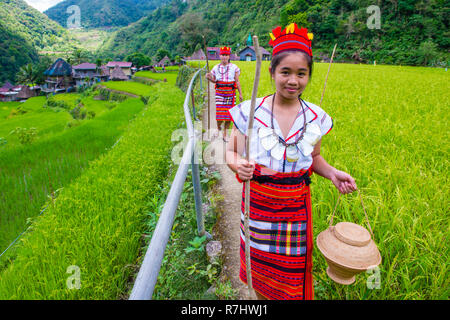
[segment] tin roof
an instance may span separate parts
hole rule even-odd
[[[71,68],[78,70],[95,70],[97,67],[97,65],[92,63],[81,63],[81,64],[74,66]]]
[[[105,66],[112,68],[114,68],[117,64],[120,67],[127,67],[127,68],[132,66],[132,62],[127,62],[115,61],[111,61]]]

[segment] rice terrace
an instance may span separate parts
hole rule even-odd
[[[37,49],[67,52],[67,56],[41,58],[29,62],[36,71],[31,79],[23,75],[27,68],[1,69],[0,110],[0,300],[124,300],[132,298],[154,237],[163,237],[164,224],[168,229],[160,264],[153,275],[154,283],[149,300],[228,300],[249,299],[238,289],[239,266],[230,262],[233,250],[224,243],[232,236],[223,225],[226,217],[240,230],[242,186],[223,159],[212,162],[206,156],[214,148],[215,157],[225,150],[227,143],[207,129],[215,119],[214,85],[206,80],[205,73],[222,62],[209,54],[223,45],[231,46],[244,100],[251,100],[257,62],[251,58],[239,58],[239,51],[251,47],[248,27],[235,40],[231,26],[213,31],[208,19],[221,19],[211,1],[154,1],[155,5],[134,23],[119,25],[119,8],[112,27],[86,25],[76,31],[81,39],[84,32],[99,32],[104,42],[96,46],[70,48],[45,36],[46,46]],[[353,175],[364,202],[364,209],[356,192],[340,196],[333,223],[351,222],[367,228],[365,211],[382,261],[375,269],[360,273],[352,285],[342,285],[332,280],[327,273],[328,264],[316,245],[316,236],[328,228],[339,195],[331,180],[311,175],[311,195],[314,245],[312,269],[315,300],[448,300],[450,284],[448,239],[449,235],[449,100],[448,46],[435,39],[434,56],[427,61],[382,47],[374,54],[359,50],[361,60],[355,59],[353,45],[363,47],[353,33],[339,33],[328,41],[320,32],[330,29],[317,27],[314,36],[321,46],[312,45],[314,60],[312,75],[301,98],[324,109],[333,120],[333,129],[322,139],[320,153],[333,166]],[[346,12],[333,7],[334,1],[305,1],[299,16],[293,8],[302,1],[278,1],[281,9],[275,9],[265,1],[250,1],[246,20],[233,19],[239,28],[261,16],[264,5],[278,11],[268,16],[268,23],[257,25],[250,34],[259,36],[259,45],[269,50],[269,32],[281,23],[303,21],[314,30],[312,20],[329,24],[319,9],[323,4],[343,20]],[[269,74],[270,58],[262,61],[257,97],[264,97],[274,94],[277,84]],[[71,31],[55,23],[55,36],[68,41]],[[48,18],[21,0],[14,0],[26,11]],[[57,17],[65,0],[46,13],[50,17]],[[160,31],[148,17],[172,27]],[[210,251],[214,244],[223,248],[213,258]],[[125,51],[121,37],[128,39],[132,51]],[[186,165],[173,160],[175,155],[189,159]],[[331,51],[337,41],[336,56],[330,67]],[[398,21],[402,21],[401,4],[416,1],[399,1]],[[199,11],[202,5],[213,11],[204,16]],[[70,66],[70,84],[67,75],[56,75]],[[37,75],[40,63],[44,64],[41,83]],[[318,6],[314,16],[308,6],[314,2]],[[230,11],[241,2],[229,0]],[[177,38],[173,32],[176,27],[184,32]],[[22,99],[17,98],[30,89],[33,93]],[[196,37],[203,25],[205,37]],[[234,278],[230,277],[231,267],[237,267]],[[0,19],[7,10],[0,4]],[[18,43],[12,32],[8,41]],[[173,209],[173,221],[165,217]],[[198,167],[190,162],[199,156]],[[366,12],[356,10],[355,19]],[[87,17],[89,24],[94,24],[95,17]],[[191,147],[194,156],[184,155]],[[192,120],[196,135],[190,134]],[[346,38],[349,45],[336,40]],[[164,31],[165,41],[157,36]]]

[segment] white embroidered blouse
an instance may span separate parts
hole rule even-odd
[[[291,162],[286,159],[286,151],[280,161],[271,156],[271,152],[265,149],[261,143],[261,139],[258,134],[258,129],[262,127],[271,128],[271,120],[272,114],[271,109],[266,100],[267,97],[256,99],[255,116],[253,126],[250,149],[250,158],[259,164],[279,172],[297,172],[301,170],[308,170],[312,164],[312,158],[311,154],[306,156],[299,151],[300,158],[297,161]],[[332,129],[333,125],[332,119],[325,111],[315,104],[303,101],[303,105],[306,117],[306,123],[317,125],[320,130],[320,139]],[[229,112],[236,128],[243,134],[247,136],[248,119],[250,111],[250,105],[251,101],[247,100],[229,110]],[[287,144],[293,143],[299,138],[303,128],[304,120],[302,108],[299,112],[286,140],[285,140],[275,117],[273,120],[275,134]]]
[[[228,63],[226,67],[221,63],[217,64],[219,65],[214,66],[211,72],[215,77],[217,81],[230,82],[236,81],[235,80],[235,75],[240,75],[240,68],[236,65],[232,63]]]

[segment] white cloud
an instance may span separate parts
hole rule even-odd
[[[64,1],[62,0],[25,0],[25,2],[31,6],[42,12],[55,5],[58,3]]]

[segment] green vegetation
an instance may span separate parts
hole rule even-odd
[[[5,249],[8,245],[27,225],[27,219],[35,217],[39,212],[48,195],[67,185],[84,171],[87,167],[89,162],[97,158],[111,146],[125,130],[129,121],[144,107],[140,99],[130,99],[120,104],[112,110],[90,120],[83,121],[77,120],[72,120],[72,116],[65,110],[56,112],[50,110],[31,112],[10,119],[2,120],[0,127],[2,131],[12,129],[21,128],[18,134],[4,135],[0,133],[8,142],[0,148],[0,187],[2,191],[0,205],[0,218],[2,222],[0,226],[0,248]],[[32,144],[22,144],[20,133],[34,127],[37,131]],[[99,101],[100,105],[104,104],[103,111],[107,110],[105,102]]]
[[[157,73],[149,71],[140,71],[136,73],[135,74],[136,77],[141,77],[158,80],[162,81],[166,79],[168,83],[175,85],[178,73],[178,71],[169,71]]]
[[[356,277],[356,283],[351,286],[336,285],[326,274],[326,261],[318,250],[314,251],[314,267],[313,272],[316,282],[316,299],[448,299],[449,271],[448,263],[449,257],[446,245],[449,234],[448,224],[449,164],[448,102],[450,98],[446,85],[450,75],[442,69],[435,68],[333,64],[330,72],[322,107],[333,119],[334,126],[331,132],[322,139],[321,153],[330,164],[353,175],[361,192],[382,260],[380,267],[381,284],[380,289],[369,290],[366,285],[369,275],[364,273]],[[329,226],[329,219],[337,200],[338,192],[330,181],[314,175],[312,179],[312,205],[315,237]],[[334,218],[335,222],[347,221],[366,226],[364,215],[358,196],[354,194],[341,197],[341,202]],[[315,63],[312,78],[302,98],[319,106],[328,64]],[[242,71],[240,76],[244,99],[250,99],[253,82],[255,63],[237,62]],[[263,62],[258,96],[273,94],[274,88],[267,70],[269,62]]]
[[[207,236],[199,237],[197,233],[197,225],[191,171],[189,171],[180,200],[170,238],[165,254],[153,295],[153,299],[215,299],[214,295],[205,295],[208,288],[216,282],[220,267],[219,263],[209,263],[206,257],[205,245]],[[166,182],[160,192],[154,195],[148,221],[148,240],[150,241],[158,217],[162,209],[175,173],[175,167],[170,177]],[[208,204],[211,193],[210,189],[220,178],[219,172],[208,172],[205,167],[200,171],[203,194],[202,204]],[[210,234],[215,221],[215,208],[210,207],[205,216],[205,228]]]
[[[170,161],[171,133],[180,124],[183,118],[182,104],[184,99],[183,93],[172,85],[161,83],[154,85],[154,101],[143,114],[121,128],[127,130],[118,144],[106,154],[91,162],[80,176],[58,193],[58,197],[51,202],[44,214],[32,223],[33,232],[27,232],[21,239],[16,251],[18,256],[3,271],[0,276],[0,298],[5,299],[118,299],[127,289],[127,283],[134,270],[133,265],[137,262],[143,233],[145,229],[145,219],[153,196],[161,187],[161,183],[168,175],[167,169]],[[130,109],[141,109],[143,105],[139,99],[128,99],[123,104],[123,109],[119,106],[100,118],[111,128],[111,121],[117,117],[118,113],[131,114]],[[81,289],[69,289],[70,265],[79,267],[81,278]],[[95,145],[95,141],[81,143],[85,148]],[[95,121],[99,121],[99,117],[75,129],[80,129]],[[107,138],[114,136],[103,128],[102,131]]]
[[[131,81],[108,81],[110,82],[105,82],[101,84],[101,86],[114,90],[119,91],[123,91],[136,95],[145,97],[150,95],[150,93],[154,90],[153,87],[140,83]]]
[[[81,13],[81,27],[86,28],[115,27],[125,26],[138,20],[147,15],[158,7],[168,2],[168,0],[98,0],[94,1],[88,0],[68,0],[59,3],[45,11],[45,14],[51,19],[57,22],[63,27],[67,27],[67,21],[71,14],[67,14],[67,8],[73,5],[79,6]]]
[[[120,30],[106,42],[103,48],[105,56],[122,58],[130,53],[138,51],[149,56],[155,56],[158,50],[164,49],[170,52],[173,57],[176,53],[186,56],[203,47],[201,35],[205,35],[208,46],[231,45],[234,52],[244,47],[249,33],[258,35],[260,44],[270,51],[268,43],[270,30],[279,25],[285,26],[292,21],[307,27],[314,33],[313,48],[319,49],[316,57],[319,61],[329,56],[334,43],[339,43],[340,49],[335,61],[351,61],[371,63],[375,60],[382,64],[427,65],[448,66],[449,54],[448,7],[444,1],[436,0],[425,2],[421,0],[400,0],[388,2],[375,2],[367,0],[275,0],[230,0],[226,1],[194,0],[187,4],[181,1],[174,1],[166,6],[160,8],[134,24]],[[378,5],[381,12],[381,29],[371,29],[366,25],[372,13],[367,13],[367,8],[372,5]]]
[[[37,63],[39,59],[38,54],[39,51],[69,51],[78,44],[67,32],[67,31],[51,20],[45,15],[33,8],[27,5],[25,1],[21,0],[2,0],[0,4],[0,84],[7,80],[14,81],[16,74],[21,66],[30,63]]]

